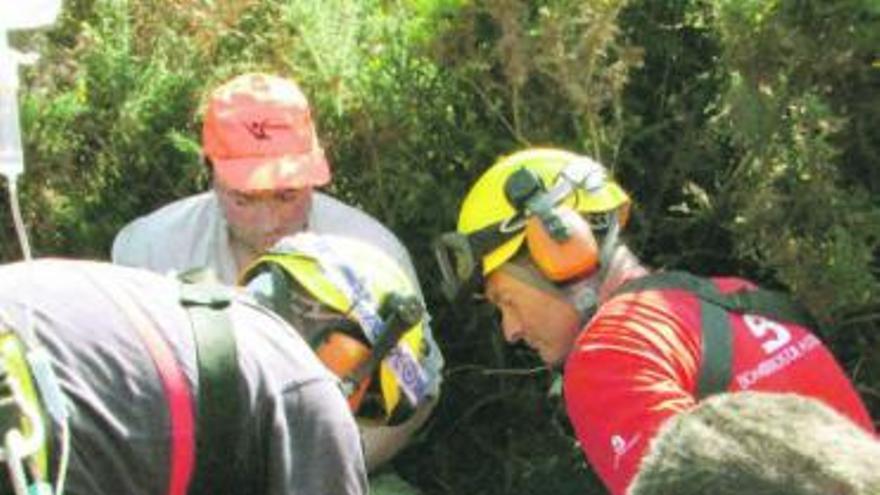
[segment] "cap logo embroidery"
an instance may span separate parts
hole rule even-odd
[[[272,123],[267,120],[260,121],[253,121],[244,123],[245,128],[249,131],[254,138],[258,140],[271,140],[272,137],[269,131],[272,130],[287,129],[291,126],[285,123]]]

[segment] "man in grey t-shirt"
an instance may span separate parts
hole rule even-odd
[[[190,315],[181,303],[182,285],[178,280],[145,271],[94,262],[63,260],[43,260],[0,266],[0,331],[21,333],[30,323],[40,346],[48,351],[69,411],[70,450],[66,493],[98,495],[185,495],[194,463],[205,453],[195,450],[195,413],[204,414],[199,407],[199,369]],[[319,361],[298,333],[280,318],[242,293],[230,293],[231,301],[227,310],[237,355],[235,366],[241,412],[233,431],[237,432],[235,452],[228,452],[230,470],[236,454],[251,466],[242,487],[229,487],[229,493],[267,494],[362,494],[367,492],[364,463],[357,428],[334,378]]]
[[[129,223],[117,235],[112,246],[112,260],[118,264],[141,267],[160,272],[183,272],[194,268],[211,267],[225,284],[235,284],[239,273],[256,258],[284,236],[305,230],[321,234],[328,233],[355,238],[373,245],[397,260],[417,287],[418,281],[407,250],[390,230],[364,211],[313,189],[330,183],[331,170],[319,141],[308,101],[294,81],[267,74],[247,73],[236,77],[213,90],[207,100],[202,131],[203,154],[212,174],[213,190],[176,201]]]

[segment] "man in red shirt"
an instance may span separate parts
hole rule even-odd
[[[834,357],[807,328],[806,320],[792,305],[744,280],[733,278],[702,279],[685,273],[651,274],[619,239],[619,232],[626,223],[630,199],[601,165],[588,158],[560,150],[531,148],[500,159],[475,182],[461,206],[457,231],[441,235],[435,245],[448,297],[480,291],[501,311],[503,333],[509,342],[525,341],[550,366],[563,366],[566,409],[586,458],[614,495],[625,494],[652,437],[667,419],[694,406],[703,397],[718,392],[743,390],[789,392],[818,398],[872,433],[875,429],[863,403]]]

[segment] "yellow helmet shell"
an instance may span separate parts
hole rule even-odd
[[[501,158],[486,171],[473,185],[463,201],[459,215],[457,230],[463,234],[468,234],[513,217],[518,213],[505,194],[505,185],[510,175],[523,168],[527,168],[538,175],[547,187],[552,187],[564,167],[576,160],[582,160],[586,158],[564,150],[546,148],[530,148]],[[614,210],[621,207],[628,207],[630,199],[620,186],[609,178],[600,190],[592,192],[581,190],[567,199],[563,203],[582,213],[600,213]],[[525,233],[520,233],[482,257],[482,274],[487,275],[514,256],[523,244]]]
[[[379,304],[392,292],[406,296],[418,294],[411,281],[395,261],[370,244],[347,237],[328,235],[320,235],[327,246],[332,248],[337,258],[343,261],[360,280],[375,302]],[[288,238],[291,249],[285,252],[270,252],[260,257],[245,273],[245,279],[248,272],[265,263],[274,263],[280,266],[316,300],[348,317],[354,303],[347,294],[334,283],[333,279],[344,280],[345,276],[340,269],[327,259],[321,260],[315,258],[306,250],[300,251],[296,250],[297,238],[301,236],[315,236],[315,233],[302,233]],[[401,403],[403,395],[392,369],[384,359],[379,369],[380,386],[385,413],[390,416]],[[399,342],[410,350],[420,362],[428,349],[424,339],[426,317],[405,332]],[[328,275],[332,271],[336,271],[335,275]]]

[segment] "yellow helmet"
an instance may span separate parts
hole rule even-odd
[[[427,391],[425,360],[429,347],[425,338],[426,313],[410,280],[394,261],[371,245],[349,238],[308,233],[300,233],[283,239],[244,271],[241,282],[285,319],[302,322],[301,316],[314,317],[314,321],[323,320],[326,324],[312,335],[304,335],[325,365],[340,377],[352,411],[362,419],[377,420],[386,424],[398,424],[408,419],[424,398]],[[317,304],[323,308],[324,316],[318,316]],[[309,329],[297,328],[302,334]]]
[[[525,169],[536,179],[538,186],[549,191],[551,206],[565,206],[582,214],[597,214],[617,211],[621,225],[626,221],[630,199],[618,184],[608,177],[605,168],[590,158],[559,149],[531,148],[503,157],[490,167],[473,185],[462,203],[456,232],[442,235],[434,245],[447,284],[453,277],[459,285],[472,275],[487,275],[515,256],[526,239],[526,218],[533,213],[511,198],[511,185]]]

